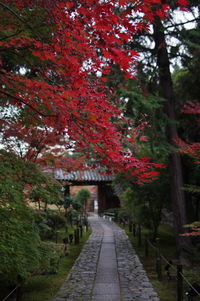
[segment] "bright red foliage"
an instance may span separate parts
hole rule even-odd
[[[33,135],[37,135],[38,140],[42,139],[42,143],[51,145],[52,136],[56,145],[62,135],[68,149],[73,143],[73,148],[99,160],[100,164],[113,171],[121,170],[134,176],[136,181],[143,183],[158,175],[152,169],[160,166],[138,159],[128,151],[123,149],[130,140],[121,133],[119,124],[126,123],[121,111],[114,106],[110,100],[114,97],[114,93],[105,86],[106,76],[110,71],[110,64],[118,64],[123,71],[130,77],[134,76],[134,60],[137,55],[134,51],[127,48],[126,44],[138,30],[148,28],[148,22],[152,22],[155,16],[165,17],[169,6],[160,0],[145,0],[141,1],[115,0],[106,1],[88,0],[77,1],[73,0],[62,1],[42,0],[3,0],[0,4],[2,18],[0,26],[3,37],[0,41],[0,90],[1,98],[4,104],[10,104],[22,112],[26,110],[33,117],[25,124],[19,122],[11,123],[10,135],[23,136],[30,146]],[[18,71],[7,64],[6,57],[7,52],[20,62]],[[131,15],[139,12],[143,14],[143,22],[134,24],[130,19]],[[9,135],[8,127],[10,121],[2,122],[2,127],[5,137]],[[29,150],[25,156],[31,158],[36,156]],[[136,135],[134,130],[130,136]],[[46,30],[44,35],[43,28]]]
[[[177,138],[176,141],[179,147],[180,152],[190,155],[194,159],[197,164],[200,164],[200,142],[195,142],[187,143],[182,140],[179,138]],[[197,118],[197,125],[200,125],[200,117],[199,119],[200,113],[200,103],[197,102],[187,101],[184,106],[182,110],[183,113],[187,114],[191,114],[196,116]]]
[[[193,143],[186,143],[182,140],[180,139],[176,139],[176,141],[179,147],[180,152],[186,154],[190,155],[194,159],[197,164],[200,164],[200,144],[199,142]]]

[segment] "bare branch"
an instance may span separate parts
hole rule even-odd
[[[50,115],[41,112],[30,104],[25,102],[25,101],[20,98],[5,91],[0,90],[0,93],[7,96],[8,97],[10,97],[21,103],[22,103],[27,106],[31,108],[33,111],[37,112],[40,116],[45,117],[55,117],[56,119],[57,115],[52,115],[48,114]]]
[[[23,30],[19,30],[21,31],[18,31],[8,36],[4,36],[4,37],[0,39],[0,43],[2,41],[13,37],[16,36],[22,32],[23,32]]]
[[[7,10],[12,14],[21,22],[26,25],[29,29],[35,33],[34,28],[24,19],[20,16],[8,6],[0,1],[0,6],[1,6]],[[37,32],[36,34],[39,38],[40,40],[40,37]]]
[[[183,25],[196,22],[200,21],[200,18],[196,18],[192,20],[190,20],[176,24],[169,25],[164,28],[167,29],[174,27]]]

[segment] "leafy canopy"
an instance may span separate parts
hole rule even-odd
[[[65,140],[65,148],[74,148],[78,151],[84,151],[88,157],[95,157],[100,164],[115,172],[121,170],[133,174],[137,182],[144,182],[153,176],[151,169],[161,167],[135,157],[126,147],[126,139],[128,135],[124,136],[119,125],[128,122],[121,111],[113,103],[115,96],[114,91],[104,85],[111,64],[119,65],[129,78],[134,76],[134,65],[137,53],[126,45],[133,35],[147,29],[156,16],[164,17],[168,9],[168,5],[159,0],[148,0],[135,2],[126,0],[100,1],[91,0],[73,1],[59,1],[5,0],[0,2],[1,17],[0,54],[0,92],[3,109],[14,107],[14,115],[4,117],[1,124],[4,133],[12,134],[7,130],[12,125],[25,134],[30,130],[41,127],[43,131],[51,129],[47,136],[53,131],[56,135],[62,135]],[[143,19],[139,22],[134,22],[131,17],[137,13],[143,14]],[[134,133],[134,126],[130,130]]]

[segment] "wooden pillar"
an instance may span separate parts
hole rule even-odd
[[[98,214],[100,215],[105,211],[106,207],[106,198],[105,185],[106,184],[102,183],[98,185]]]
[[[67,185],[66,184],[64,193],[65,197],[70,197],[70,187],[71,186]]]
[[[120,206],[120,201],[118,197],[114,194],[112,187],[110,183],[102,183],[98,185],[98,213],[101,214],[106,210],[110,208],[119,208]]]

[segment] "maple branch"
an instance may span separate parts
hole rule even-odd
[[[28,159],[35,162],[37,160],[38,156],[42,151],[45,148],[40,146],[40,145],[43,140],[44,139],[40,139],[35,147],[37,151],[34,154],[33,149],[35,148],[30,145],[29,144],[29,148],[26,154],[25,153],[25,158],[30,158]],[[32,155],[28,155],[31,153],[32,150]]]
[[[21,31],[18,31],[8,36],[4,36],[4,37],[0,39],[0,41],[2,41],[13,37],[16,36],[22,32],[23,32],[23,30],[19,30]]]
[[[25,20],[21,17],[14,11],[8,6],[0,1],[0,5],[4,8],[6,9],[11,13],[21,22],[26,25],[29,29],[35,33],[34,28]],[[38,34],[37,32],[36,34],[38,38],[39,36],[39,40],[41,38]]]
[[[14,11],[5,4],[1,2],[0,1],[0,5],[6,9],[10,12],[18,19],[23,23],[25,24],[32,29],[32,27],[28,24],[27,23],[23,18],[22,18]]]
[[[184,25],[190,23],[194,23],[196,21],[200,21],[200,18],[195,18],[192,20],[190,20],[176,24],[176,23],[166,26],[165,25],[165,30],[170,28],[179,26]]]
[[[18,97],[14,95],[11,95],[10,93],[0,90],[0,94],[1,92],[2,94],[12,98],[18,101],[19,102],[20,102],[29,107],[43,117],[57,117],[57,115],[52,115],[48,114],[50,115],[41,112],[34,107],[30,104],[26,103],[25,101]]]

